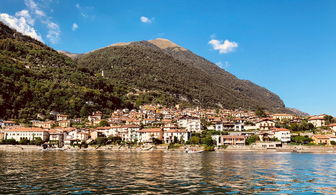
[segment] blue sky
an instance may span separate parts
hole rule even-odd
[[[161,0],[134,1],[118,0],[101,0],[97,1],[89,0],[1,0],[0,13],[0,20],[4,20],[28,34],[42,40],[50,46],[58,50],[64,50],[76,53],[82,53],[118,42],[123,42],[154,39],[159,37],[166,38],[217,64],[241,79],[250,80],[278,94],[284,101],[287,107],[293,107],[312,114],[319,114],[324,113],[336,115],[336,63],[336,1],[314,0],[213,0],[206,1],[172,0],[167,1]]]

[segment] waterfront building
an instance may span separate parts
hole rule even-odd
[[[247,136],[239,135],[216,135],[212,137],[216,140],[217,146],[226,145],[245,145],[246,137]]]
[[[313,143],[318,144],[327,145],[331,145],[331,143],[333,140],[336,144],[336,136],[334,135],[326,135],[316,134],[311,137],[313,141]]]
[[[163,140],[163,130],[160,128],[147,128],[139,130],[138,131],[138,141],[141,143],[152,143],[153,141],[153,139]]]
[[[17,141],[23,140],[24,139],[31,140],[35,140],[36,138],[40,138],[44,141],[47,141],[49,138],[49,134],[45,129],[39,128],[31,128],[17,127],[19,128],[6,129],[4,130],[5,134],[5,139],[14,139]]]
[[[169,130],[165,130],[163,134],[164,142],[169,144],[171,143],[180,142],[184,143],[186,141],[190,139],[190,134],[187,130],[183,129],[171,129]]]
[[[255,148],[266,149],[275,149],[281,147],[282,147],[282,143],[280,142],[256,142],[255,144]]]
[[[287,143],[291,141],[291,134],[290,130],[283,128],[273,128],[272,130],[274,134],[275,139],[276,138],[283,143]]]
[[[64,135],[63,131],[55,129],[53,129],[48,131],[49,135],[49,144],[54,145],[61,148],[62,147],[64,146]]]

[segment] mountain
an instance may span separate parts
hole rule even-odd
[[[205,107],[220,107],[232,109],[255,109],[259,107],[263,108],[272,112],[291,112],[285,108],[284,102],[277,95],[266,89],[246,80],[241,80],[207,60],[176,44],[166,39],[156,39],[154,40],[114,44],[79,56],[75,59],[79,67],[88,69],[96,73],[104,72],[104,76],[114,83],[131,88],[128,97],[138,105],[150,102],[172,105],[179,103],[189,105],[199,105]]]
[[[303,116],[301,117],[310,116],[310,114],[302,111],[295,108],[286,108],[289,110],[294,114],[298,116]]]
[[[78,67],[75,61],[38,41],[28,36],[25,36],[0,22],[0,109],[0,118],[19,118],[30,119],[35,118],[37,113],[42,113],[47,114],[51,111],[56,111],[68,114],[74,117],[85,116],[98,109],[106,113],[116,108],[129,107],[133,106],[121,98],[125,95],[127,91],[114,85],[108,80],[87,69],[82,69]]]

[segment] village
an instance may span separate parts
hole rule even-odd
[[[253,111],[214,109],[186,108],[182,109],[177,105],[171,109],[160,105],[142,105],[138,110],[120,109],[114,111],[108,118],[104,118],[102,112],[96,111],[86,118],[71,119],[68,115],[51,111],[56,120],[49,120],[39,114],[40,120],[32,120],[27,124],[20,124],[12,120],[0,120],[0,144],[41,145],[48,148],[85,147],[92,145],[116,144],[121,145],[156,145],[165,144],[170,146],[175,144],[184,145],[204,145],[210,150],[229,147],[236,148],[252,145],[256,148],[263,149],[269,149],[280,148],[287,145],[308,145],[329,146],[336,145],[336,124],[334,118],[328,115],[308,116],[302,117],[289,114],[280,114],[258,113]]]

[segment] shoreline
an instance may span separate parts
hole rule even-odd
[[[87,148],[72,147],[56,148],[52,148],[44,149],[40,146],[30,145],[0,145],[0,151],[7,152],[53,152],[57,151],[66,152],[78,152],[93,151],[116,152],[185,152],[185,147],[197,151],[203,151],[203,146],[182,146],[177,148],[169,149],[166,145],[162,145],[152,146],[145,148],[143,146],[131,147],[112,145],[98,147],[96,146],[90,146]],[[336,154],[336,147],[320,146],[286,146],[281,148],[271,149],[258,148],[254,148],[250,146],[234,147],[229,147],[227,148],[218,148],[213,152],[228,152],[232,153],[239,152],[244,152],[281,153],[311,153]]]

